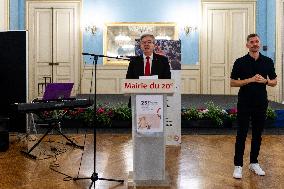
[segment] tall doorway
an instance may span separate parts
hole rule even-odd
[[[29,59],[28,69],[29,79],[28,85],[29,91],[29,101],[42,95],[45,83],[52,82],[74,82],[74,87],[72,93],[75,94],[79,92],[80,70],[81,66],[80,65],[81,60],[80,51],[81,47],[80,42],[80,2],[63,2],[49,1],[45,2],[31,1],[27,1],[27,24],[29,47],[28,55]]]
[[[235,59],[246,54],[247,50],[245,46],[247,35],[255,32],[255,2],[252,1],[235,3],[229,2],[214,2],[202,2],[202,27],[200,48],[201,64],[201,86],[202,94],[237,94],[238,88],[230,88],[230,75]]]

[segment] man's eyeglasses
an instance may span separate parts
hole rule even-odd
[[[145,45],[149,44],[153,44],[154,42],[150,40],[148,41],[141,41],[141,44]]]

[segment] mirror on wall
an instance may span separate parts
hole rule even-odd
[[[135,56],[135,40],[139,39],[142,34],[149,33],[154,35],[156,39],[176,40],[178,36],[177,28],[175,23],[171,23],[167,22],[164,23],[160,22],[156,23],[150,22],[137,23],[139,22],[132,23],[121,22],[123,23],[110,23],[106,24],[104,31],[104,55],[114,57]],[[124,65],[129,63],[125,60],[120,60],[114,59],[104,58],[104,64],[115,65]]]

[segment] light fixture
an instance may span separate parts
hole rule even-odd
[[[146,33],[152,33],[154,29],[154,26],[143,26],[143,25],[141,26],[137,25],[139,26],[132,25],[134,26],[128,26],[128,29],[133,32],[140,35]]]
[[[119,35],[115,37],[115,42],[120,46],[124,46],[122,45],[130,44],[128,43],[132,40],[131,39],[130,37],[125,35],[119,34]]]
[[[136,47],[134,45],[130,44],[125,44],[127,45],[123,45],[122,48],[126,50],[129,49],[134,49]]]
[[[93,35],[95,35],[97,31],[97,27],[94,25],[88,25],[90,26],[86,26],[85,29],[86,32],[89,32]]]
[[[185,26],[184,29],[185,34],[188,36],[191,36],[189,35],[193,32],[196,32],[197,31],[197,27],[195,26]]]

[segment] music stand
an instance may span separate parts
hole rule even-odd
[[[45,90],[42,100],[36,100],[33,102],[39,102],[44,103],[49,101],[53,101],[66,100],[71,99],[70,96],[74,83],[48,83]],[[68,141],[65,145],[70,145],[77,148],[84,149],[84,146],[82,146],[78,145],[71,140],[65,135],[64,135],[60,129],[60,120],[62,116],[60,118],[57,114],[56,117],[48,120],[43,119],[48,122],[49,127],[48,129],[42,137],[27,151],[20,151],[24,154],[33,159],[34,159],[38,158],[34,155],[30,154],[53,129],[54,129]]]
[[[71,92],[73,87],[74,83],[48,83],[45,89],[45,91],[42,100],[45,101],[51,100],[51,101],[55,100],[66,99],[70,99]]]
[[[94,142],[93,140],[94,146],[94,158],[93,156],[94,162],[94,170],[91,176],[89,177],[81,177],[81,178],[77,176],[76,178],[73,178],[74,181],[79,180],[85,179],[89,179],[92,181],[89,187],[89,189],[91,189],[93,184],[95,189],[95,182],[98,180],[113,181],[122,183],[125,181],[123,180],[112,179],[106,178],[102,178],[98,176],[98,173],[96,173],[96,129],[97,121],[96,108],[97,104],[96,99],[96,86],[97,79],[96,81],[97,72],[96,74],[98,57],[102,57],[118,59],[129,60],[128,58],[111,57],[109,56],[92,54],[90,53],[81,53],[84,55],[92,56],[93,58],[93,65],[95,69],[94,74],[94,76],[92,72],[92,78],[94,77],[95,82],[94,89],[95,89],[94,94],[94,119],[93,124],[94,122],[93,128]]]

